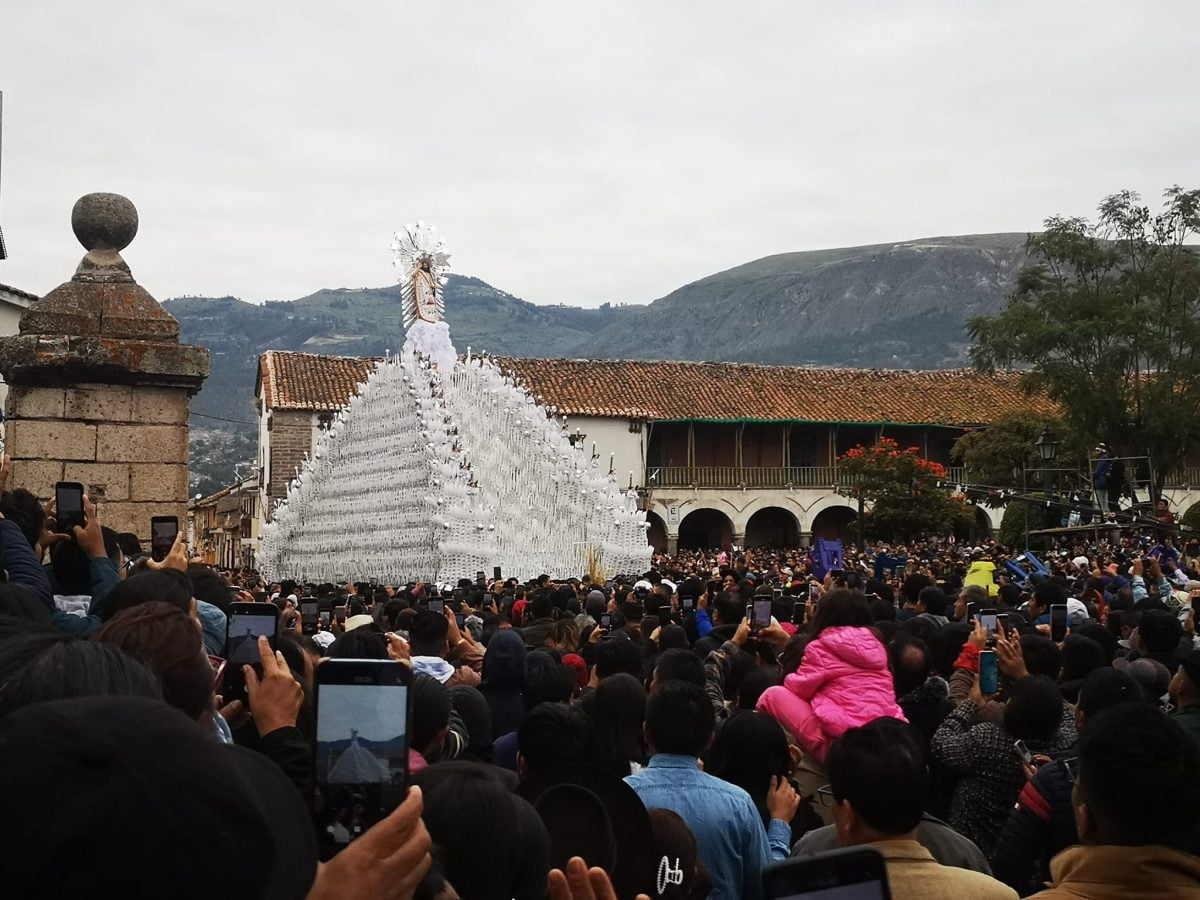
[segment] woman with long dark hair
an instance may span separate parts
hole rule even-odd
[[[633,676],[623,672],[602,679],[595,691],[590,711],[596,730],[595,763],[620,777],[636,774],[647,761],[643,738],[643,728],[646,704],[646,695],[641,683]]]

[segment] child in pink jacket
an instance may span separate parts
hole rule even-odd
[[[828,627],[805,647],[801,664],[796,672],[787,676],[783,685],[769,688],[758,701],[757,709],[772,716],[799,740],[805,749],[823,763],[832,742],[848,730],[881,717],[891,717],[907,721],[896,701],[886,648],[871,628],[855,626]]]

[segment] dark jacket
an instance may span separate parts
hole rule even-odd
[[[19,527],[12,520],[0,519],[0,541],[2,548],[0,559],[7,574],[7,582],[11,585],[25,587],[50,609],[54,608],[53,593],[48,576]]]
[[[543,647],[555,620],[549,617],[544,617],[535,620],[521,629],[526,646],[530,649],[539,649]]]
[[[1176,710],[1170,717],[1187,731],[1200,739],[1200,707],[1187,707]]]
[[[931,676],[924,684],[902,696],[897,701],[909,723],[915,727],[923,736],[926,750],[942,720],[954,709],[954,704],[949,699],[949,690],[947,682],[939,676]]]
[[[1041,767],[1022,789],[1015,806],[997,840],[992,859],[993,875],[1023,896],[1034,892],[1050,879],[1050,861],[1056,854],[1078,842],[1072,802],[1072,784],[1067,768],[1060,759]]]
[[[713,627],[710,633],[705,637],[700,639],[694,644],[693,649],[702,659],[706,659],[710,653],[720,649],[725,642],[730,640],[737,631],[737,625],[719,625]]]
[[[935,758],[945,767],[959,776],[951,801],[949,821],[953,828],[976,843],[989,858],[1011,810],[1026,781],[1024,769],[1014,751],[1015,739],[1002,725],[988,722],[978,723],[978,706],[969,699],[963,701],[949,714],[935,733],[931,746]],[[1055,757],[1068,753],[1074,741],[1063,741],[1062,728],[1048,741],[1025,741],[1031,753]]]

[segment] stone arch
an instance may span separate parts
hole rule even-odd
[[[826,505],[810,519],[810,530],[813,538],[833,539],[840,540],[846,545],[854,539],[853,524],[858,515],[855,508],[845,504],[832,503]]]
[[[977,505],[975,509],[976,527],[981,538],[988,538],[998,531],[1002,510],[994,510],[982,505]]]
[[[665,552],[667,547],[667,530],[665,521],[660,515],[652,511],[646,511],[646,519],[650,527],[647,531],[647,539],[654,552]]]
[[[683,517],[679,525],[678,545],[680,549],[707,549],[724,548],[732,543],[734,531],[732,520],[725,512],[708,507],[702,507],[693,510]]]
[[[799,546],[800,528],[797,516],[789,510],[778,506],[765,506],[750,515],[746,522],[744,530],[746,547],[751,548],[767,547],[780,548],[795,548]]]

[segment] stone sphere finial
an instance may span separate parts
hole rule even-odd
[[[132,202],[122,195],[110,193],[90,193],[80,198],[74,205],[71,222],[74,234],[87,251],[120,251],[130,244],[138,231],[138,213]]]

